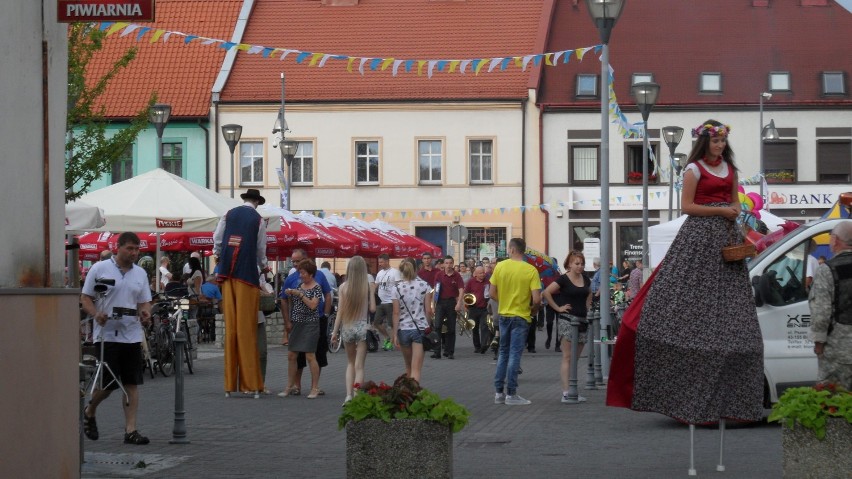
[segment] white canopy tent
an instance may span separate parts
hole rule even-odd
[[[99,207],[80,201],[75,201],[65,205],[65,227],[66,231],[89,231],[89,230],[102,227],[105,223],[104,213]]]
[[[160,169],[156,169],[84,195],[77,201],[100,207],[103,211],[106,222],[103,226],[89,230],[120,232],[126,231],[156,233],[179,231],[190,232],[209,232],[214,230],[220,219],[228,210],[243,204],[243,200],[227,197]],[[259,209],[260,215],[268,220],[268,230],[280,229],[280,216]],[[160,259],[160,242],[157,234],[157,265]],[[157,271],[157,284],[159,288],[159,271]]]
[[[671,221],[649,227],[648,237],[649,241],[649,251],[650,267],[656,268],[665,256],[669,247],[673,241],[688,215],[683,215]],[[765,210],[761,210],[761,219],[767,226],[770,232],[777,231],[786,220],[775,215]]]

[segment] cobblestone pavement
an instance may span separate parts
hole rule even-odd
[[[170,444],[174,414],[174,378],[146,377],[142,391],[138,422],[140,431],[152,440],[148,446],[123,445],[123,417],[118,397],[111,397],[98,409],[99,441],[84,441],[85,458],[83,477],[210,478],[336,478],[345,477],[345,432],[337,430],[337,420],[344,395],[345,352],[330,355],[329,366],[323,370],[321,386],[328,394],[312,401],[303,396],[284,398],[276,397],[286,383],[286,347],[270,346],[267,385],[274,393],[256,400],[249,396],[223,397],[223,353],[212,346],[202,345],[193,375],[185,374],[185,407],[188,444]],[[493,375],[495,364],[490,354],[474,354],[469,338],[459,339],[454,360],[425,358],[423,386],[463,403],[473,413],[469,425],[454,437],[454,476],[460,478],[487,477],[521,477],[662,478],[687,476],[689,443],[688,428],[664,416],[604,406],[605,390],[580,391],[589,401],[578,405],[560,404],[559,353],[544,349],[540,332],[538,354],[524,353],[518,393],[533,401],[529,406],[513,407],[493,404]],[[780,478],[782,461],[780,427],[764,423],[729,426],[725,436],[725,474],[714,471],[719,457],[719,434],[715,428],[698,428],[696,435],[696,466],[700,477],[751,478]],[[366,379],[390,382],[404,371],[400,352],[370,352],[366,364]],[[302,391],[311,389],[307,371]]]

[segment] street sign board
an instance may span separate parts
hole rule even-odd
[[[450,236],[451,240],[457,243],[462,243],[466,241],[468,232],[466,227],[462,225],[456,225],[451,228],[450,232]]]
[[[155,18],[155,0],[57,0],[58,10],[58,22],[63,23],[107,21],[152,22]]]

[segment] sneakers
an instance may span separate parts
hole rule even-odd
[[[144,445],[149,444],[149,439],[141,435],[138,431],[134,430],[133,432],[129,433],[125,433],[124,438],[124,444]]]
[[[505,404],[506,402],[506,395],[503,393],[495,393],[494,403],[497,404]]]
[[[586,402],[587,398],[578,395],[576,401],[569,399],[567,395],[563,395],[561,399],[562,404],[563,403],[567,403],[571,404],[578,403]]]
[[[391,351],[394,349],[392,341],[389,339],[385,339],[384,343],[383,344],[383,350],[387,351]]]
[[[505,397],[505,405],[527,405],[531,404],[531,401],[523,398],[516,394],[514,395],[510,395]]]

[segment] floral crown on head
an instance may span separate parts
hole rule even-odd
[[[692,137],[696,138],[700,136],[707,136],[711,137],[722,136],[729,136],[731,128],[729,125],[713,125],[709,123],[700,125],[692,130]]]

